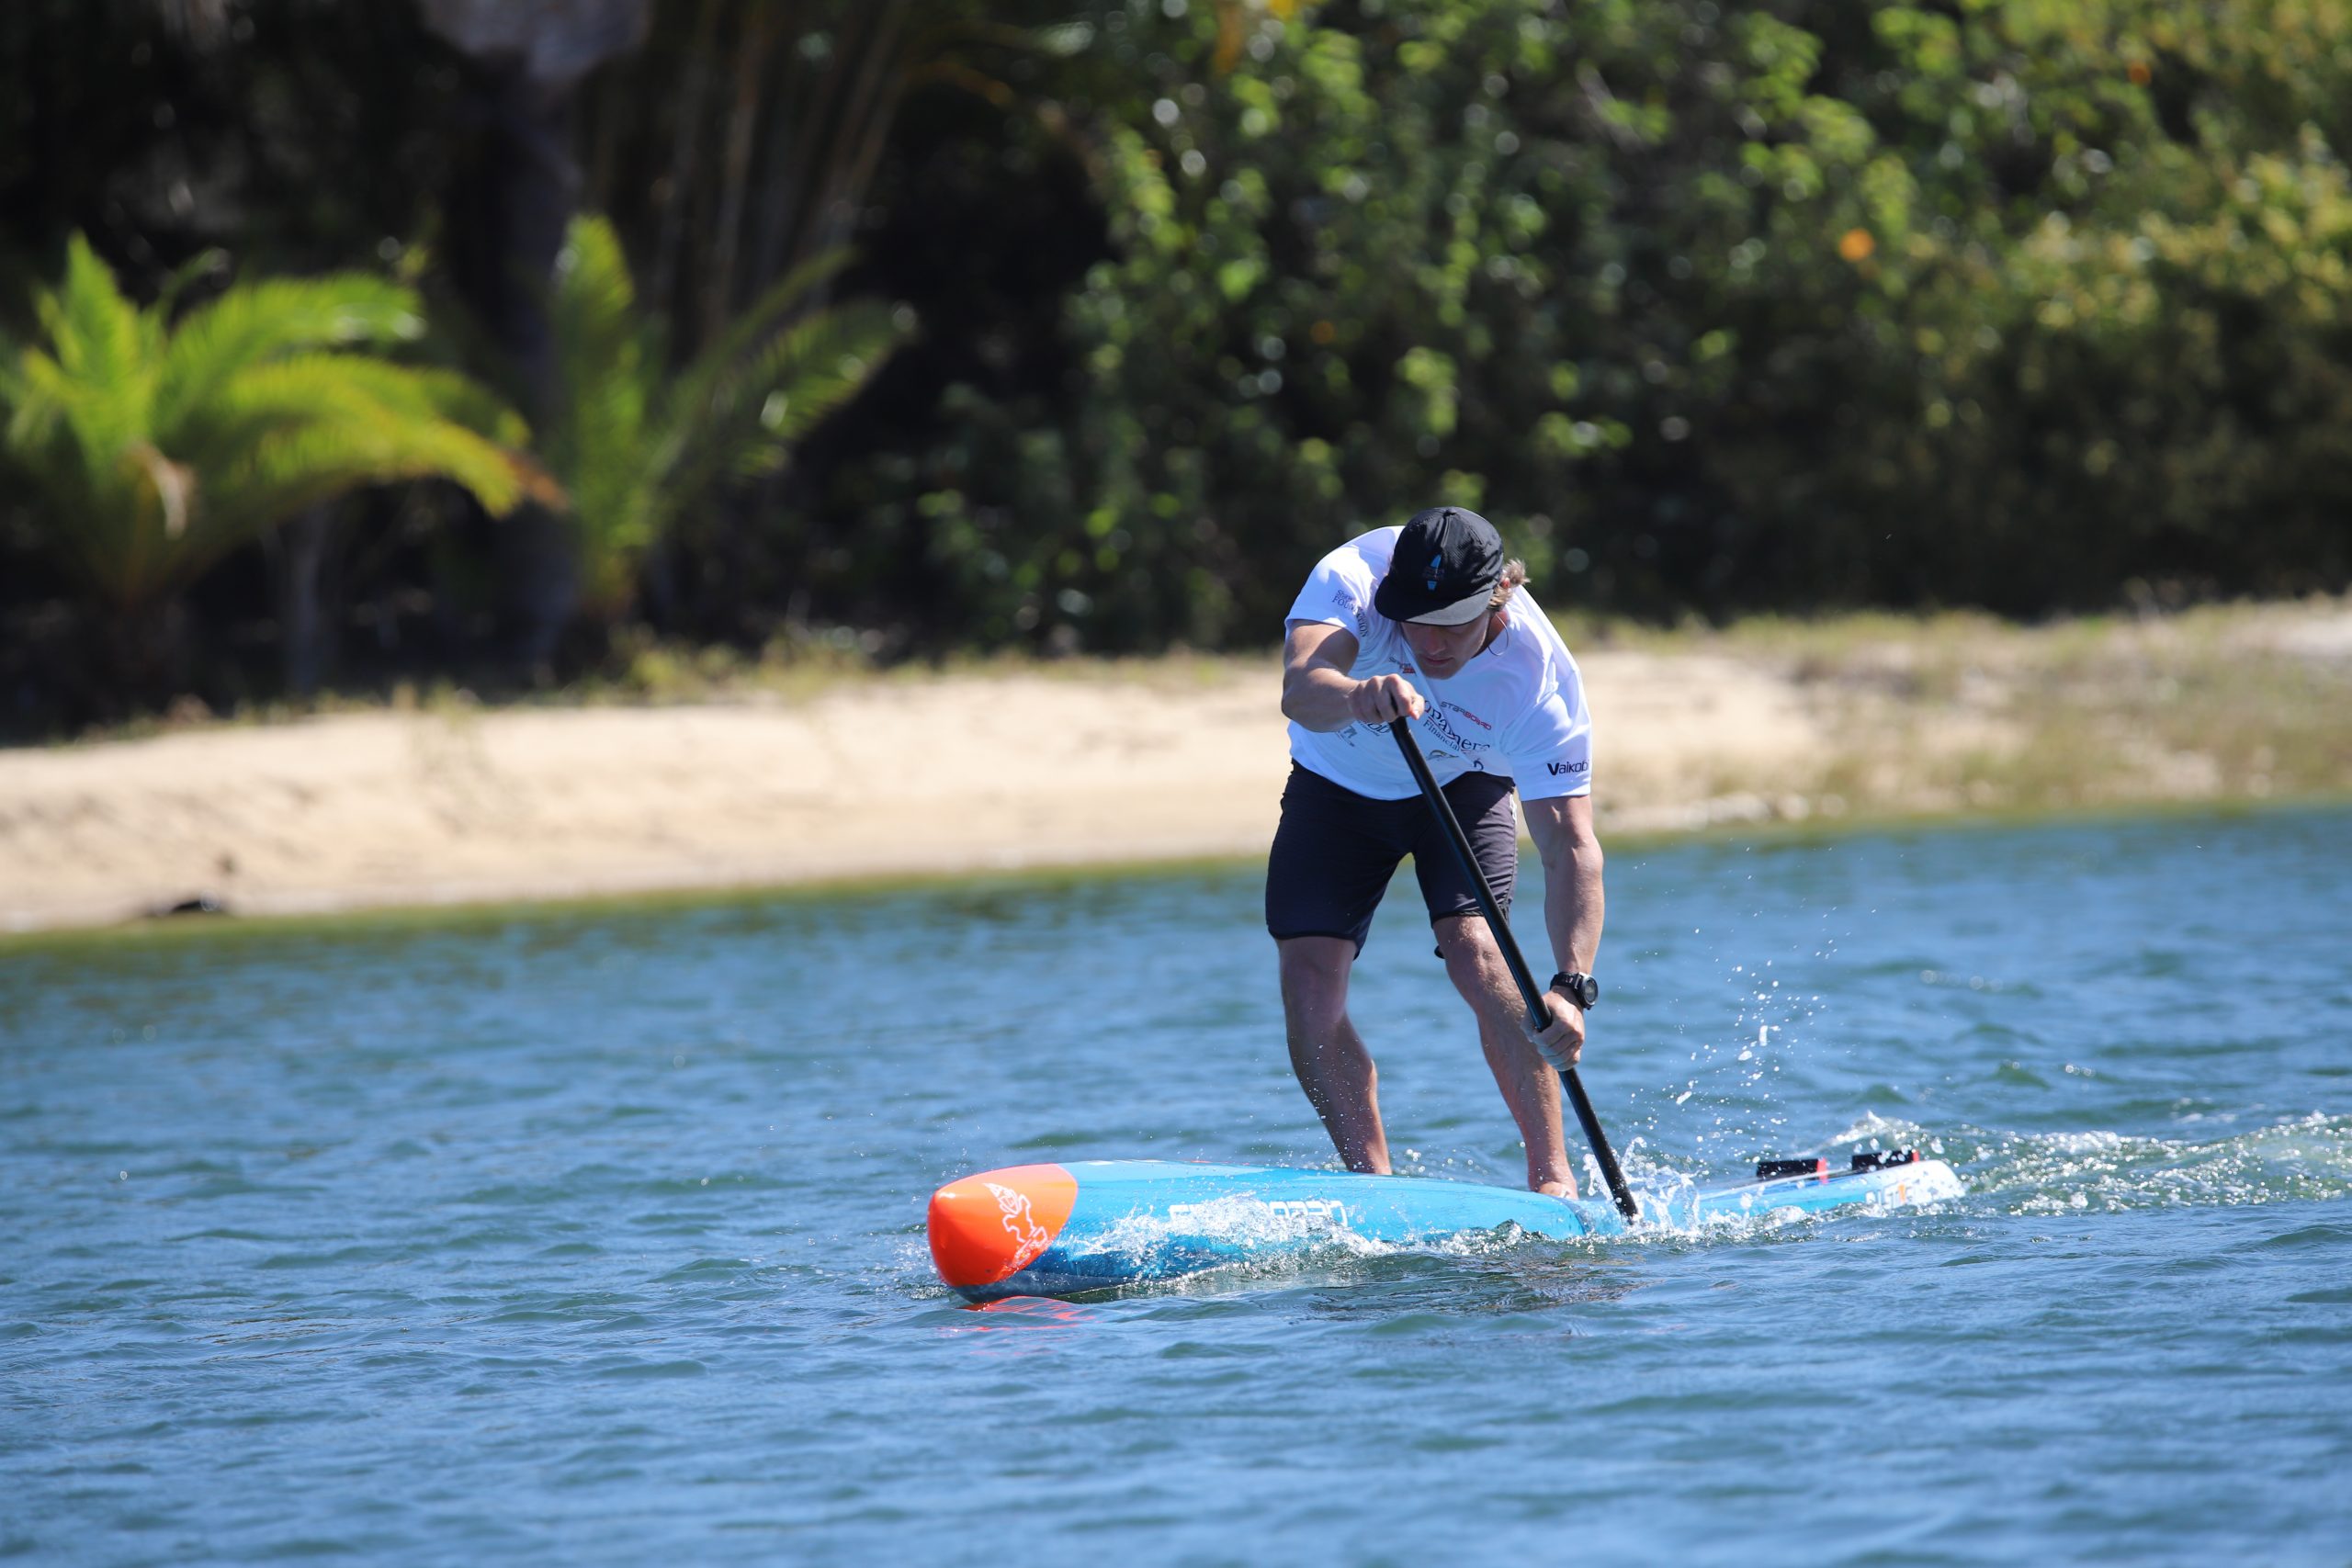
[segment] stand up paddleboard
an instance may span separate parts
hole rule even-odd
[[[1279,1168],[1128,1160],[1031,1165],[985,1172],[938,1189],[929,1205],[931,1250],[944,1280],[974,1302],[1016,1295],[1064,1295],[1174,1278],[1227,1264],[1279,1258],[1351,1240],[1381,1246],[1417,1246],[1509,1226],[1540,1237],[1621,1235],[1635,1225],[1691,1232],[1720,1222],[1838,1209],[1926,1203],[1959,1196],[1963,1189],[1948,1165],[1910,1152],[1856,1154],[1848,1170],[1832,1173],[1826,1160],[1763,1161],[1753,1183],[1701,1191],[1688,1186],[1657,1189],[1639,1198],[1627,1183],[1573,1066],[1558,1069],[1563,1092],[1588,1140],[1611,1201],[1560,1199],[1519,1190],[1450,1181]],[[1403,722],[1387,727],[1477,901],[1526,1009],[1531,1040],[1551,1028],[1551,1014],[1459,822]]]
[[[1926,1204],[1958,1197],[1964,1189],[1948,1164],[1905,1152],[1856,1155],[1849,1169],[1832,1171],[1826,1161],[1767,1161],[1756,1181],[1717,1189],[1649,1188],[1640,1193],[1642,1217],[1632,1225],[1611,1202],[1442,1179],[1160,1161],[1084,1161],[1022,1166],[980,1173],[941,1187],[930,1201],[928,1227],[932,1253],[944,1281],[975,1303],[1015,1295],[1059,1296],[1172,1279],[1224,1265],[1277,1260],[1353,1241],[1389,1247],[1424,1246],[1512,1225],[1527,1235],[1557,1238],[1625,1234],[1630,1228],[1701,1231],[1712,1225],[1853,1208],[1873,1209]]]

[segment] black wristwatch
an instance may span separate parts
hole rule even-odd
[[[1590,975],[1578,972],[1562,971],[1553,976],[1546,988],[1559,993],[1578,1005],[1580,1009],[1589,1010],[1594,1006],[1600,995],[1599,981]]]

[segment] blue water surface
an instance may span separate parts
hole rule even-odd
[[[1331,1257],[1105,1299],[968,1310],[934,1282],[921,1230],[931,1188],[982,1166],[1093,1155],[1328,1164],[1330,1151],[1288,1074],[1254,867],[732,902],[114,935],[0,947],[0,1552],[51,1562],[2352,1562],[2352,813],[2312,810],[1619,851],[1586,1078],[1632,1169],[1731,1177],[1755,1157],[1915,1143],[1951,1160],[1972,1193],[1941,1210],[1693,1238]],[[1424,1174],[1514,1182],[1523,1161],[1462,1008],[1431,955],[1408,877],[1376,928],[1355,992],[1402,1166]]]

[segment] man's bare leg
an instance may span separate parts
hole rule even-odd
[[[1527,1182],[1531,1190],[1564,1196],[1577,1195],[1574,1169],[1566,1152],[1560,1088],[1557,1076],[1527,1038],[1522,1026],[1525,1006],[1483,915],[1445,917],[1434,922],[1435,935],[1450,977],[1475,1012],[1487,1062],[1521,1131],[1527,1153]]]
[[[1296,1076],[1349,1170],[1386,1175],[1391,1169],[1377,1100],[1377,1074],[1369,1050],[1346,1014],[1348,981],[1355,954],[1354,943],[1343,938],[1307,935],[1278,942],[1282,991],[1290,1057]]]

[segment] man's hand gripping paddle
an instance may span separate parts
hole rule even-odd
[[[1404,718],[1388,727],[1420,791],[1436,816],[1458,862],[1475,891],[1479,903],[1529,1013],[1531,1030],[1538,1032],[1549,1025],[1550,1016],[1538,987],[1454,812],[1434,779]],[[1559,1069],[1562,1082],[1617,1208],[1630,1221],[1639,1219],[1639,1210],[1574,1067]]]

